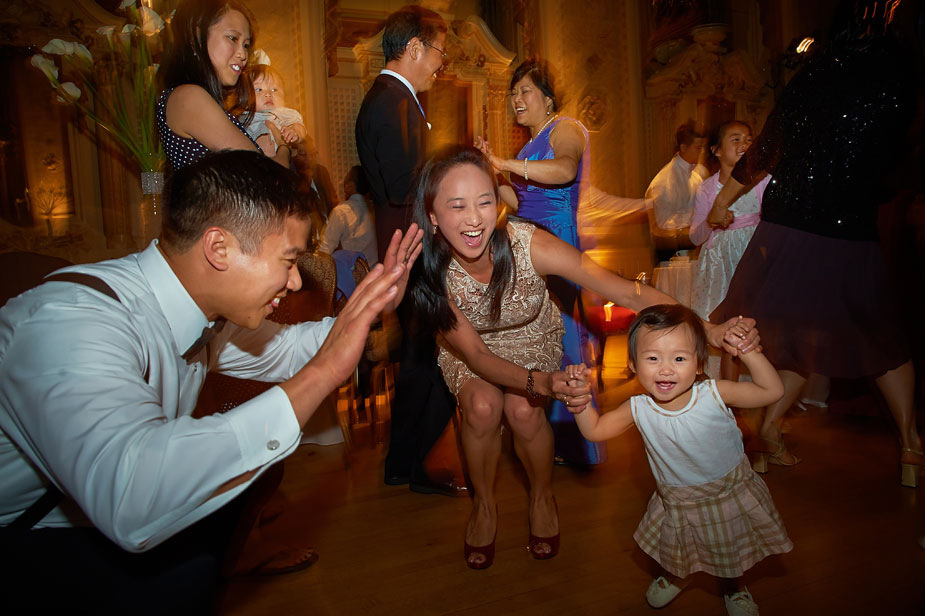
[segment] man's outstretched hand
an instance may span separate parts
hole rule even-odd
[[[346,380],[353,372],[363,353],[370,327],[388,305],[397,304],[397,300],[400,281],[407,278],[408,266],[400,263],[387,270],[382,264],[376,265],[356,288],[344,306],[331,328],[326,338],[312,359],[290,379],[280,385],[289,398],[299,424],[304,426],[326,396]]]
[[[422,249],[423,230],[419,230],[417,223],[412,223],[404,235],[398,229],[394,232],[384,258],[383,265],[386,272],[390,271],[395,265],[400,264],[404,266],[404,272],[396,283],[397,293],[395,299],[387,304],[384,309],[388,311],[393,311],[401,301],[406,290],[408,279],[412,266]]]

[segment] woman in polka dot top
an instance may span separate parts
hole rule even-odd
[[[239,106],[253,111],[254,95],[250,83],[241,80],[241,74],[248,61],[249,50],[253,41],[252,26],[254,20],[250,11],[236,0],[212,0],[200,1],[186,0],[180,4],[171,23],[174,45],[169,49],[162,69],[165,87],[158,100],[156,112],[158,129],[170,166],[174,169],[182,168],[210,151],[226,149],[260,150],[239,122],[222,104],[224,100],[237,100]],[[287,146],[279,148],[272,158],[284,166],[289,167],[290,153]],[[284,143],[279,135],[274,135],[280,143]]]

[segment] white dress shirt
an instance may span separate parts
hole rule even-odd
[[[369,207],[363,196],[359,194],[352,194],[348,200],[337,205],[330,213],[319,250],[331,255],[339,244],[344,250],[355,251],[363,253],[370,267],[374,266],[377,262],[377,245],[375,229]]]
[[[707,172],[703,165],[687,163],[678,153],[663,167],[653,179],[648,188],[645,196],[648,208],[654,208],[655,223],[659,229],[669,231],[681,229],[689,227],[693,212],[695,195]]]
[[[135,552],[149,549],[227,503],[245,489],[250,481],[211,499],[218,487],[250,470],[262,471],[296,449],[301,432],[287,395],[278,386],[226,413],[193,420],[192,416],[207,366],[237,377],[276,382],[289,378],[313,356],[329,332],[334,319],[288,327],[266,321],[253,332],[230,324],[190,363],[180,357],[200,335],[207,320],[160,253],[154,241],[145,251],[112,261],[66,269],[100,277],[112,287],[122,301],[116,301],[84,285],[51,281],[9,301],[0,313],[0,523],[7,525],[44,492],[45,476],[50,477],[86,514],[66,505],[53,510],[38,526],[59,527],[91,523],[124,549]]]

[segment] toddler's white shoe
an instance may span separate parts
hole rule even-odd
[[[653,580],[646,593],[646,599],[649,605],[654,608],[660,608],[665,606],[669,603],[684,589],[671,583],[663,576],[659,576]]]
[[[759,616],[759,608],[746,588],[731,595],[724,595],[724,601],[728,616]]]

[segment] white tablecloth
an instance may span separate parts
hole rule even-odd
[[[692,281],[696,260],[680,260],[678,261],[670,261],[668,266],[654,268],[653,275],[653,287],[673,297],[680,303],[689,307],[691,302]]]

